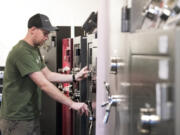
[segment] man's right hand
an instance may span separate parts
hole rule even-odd
[[[82,116],[83,113],[87,113],[85,114],[88,115],[89,110],[87,105],[85,103],[79,102],[73,102],[70,107],[71,108],[78,111]]]

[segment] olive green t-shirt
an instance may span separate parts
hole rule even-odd
[[[29,74],[35,72],[40,71],[43,67],[44,69],[45,65],[42,59],[38,48],[36,47],[31,46],[26,42],[22,40],[18,42],[18,44],[14,46],[12,50],[10,52],[7,58],[5,69],[3,84],[3,94],[1,107],[0,112],[1,110],[1,117],[12,120],[24,120],[33,119],[39,117],[41,108],[41,91],[35,83],[30,79]]]

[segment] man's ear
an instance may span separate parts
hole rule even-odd
[[[32,35],[35,31],[36,30],[38,29],[34,26],[30,28],[29,27],[29,31]]]
[[[29,29],[33,31],[37,29],[35,26],[34,26]]]

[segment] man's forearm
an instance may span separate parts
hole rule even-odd
[[[52,72],[47,76],[47,79],[52,82],[72,82],[72,74],[63,74]]]
[[[41,71],[46,78],[47,79],[51,82],[71,82],[72,80],[72,74],[62,74],[50,71],[46,66],[45,68],[41,70]]]
[[[45,68],[40,71],[43,73],[43,74],[49,81],[54,82],[68,82],[77,81],[81,81],[82,79],[87,77],[89,72],[87,69],[87,67],[82,68],[73,78],[73,75],[71,74],[62,74],[54,72],[51,72],[46,66]],[[74,77],[74,81],[73,79]]]
[[[52,98],[58,102],[59,102],[68,106],[71,107],[71,106],[73,102],[70,98],[66,96],[55,86],[51,83],[49,82],[48,82],[43,86],[40,88]]]

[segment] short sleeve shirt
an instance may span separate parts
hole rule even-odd
[[[5,119],[16,120],[22,120],[33,119],[39,117],[41,109],[41,91],[35,83],[30,79],[29,74],[34,72],[38,72],[39,71],[45,67],[45,63],[43,61],[41,57],[40,52],[38,47],[34,47],[30,45],[26,42],[22,40],[21,39],[18,44],[14,46],[12,50],[10,52],[7,58],[5,69],[3,84],[3,94],[1,107],[0,112],[1,110],[1,116],[5,118]]]

